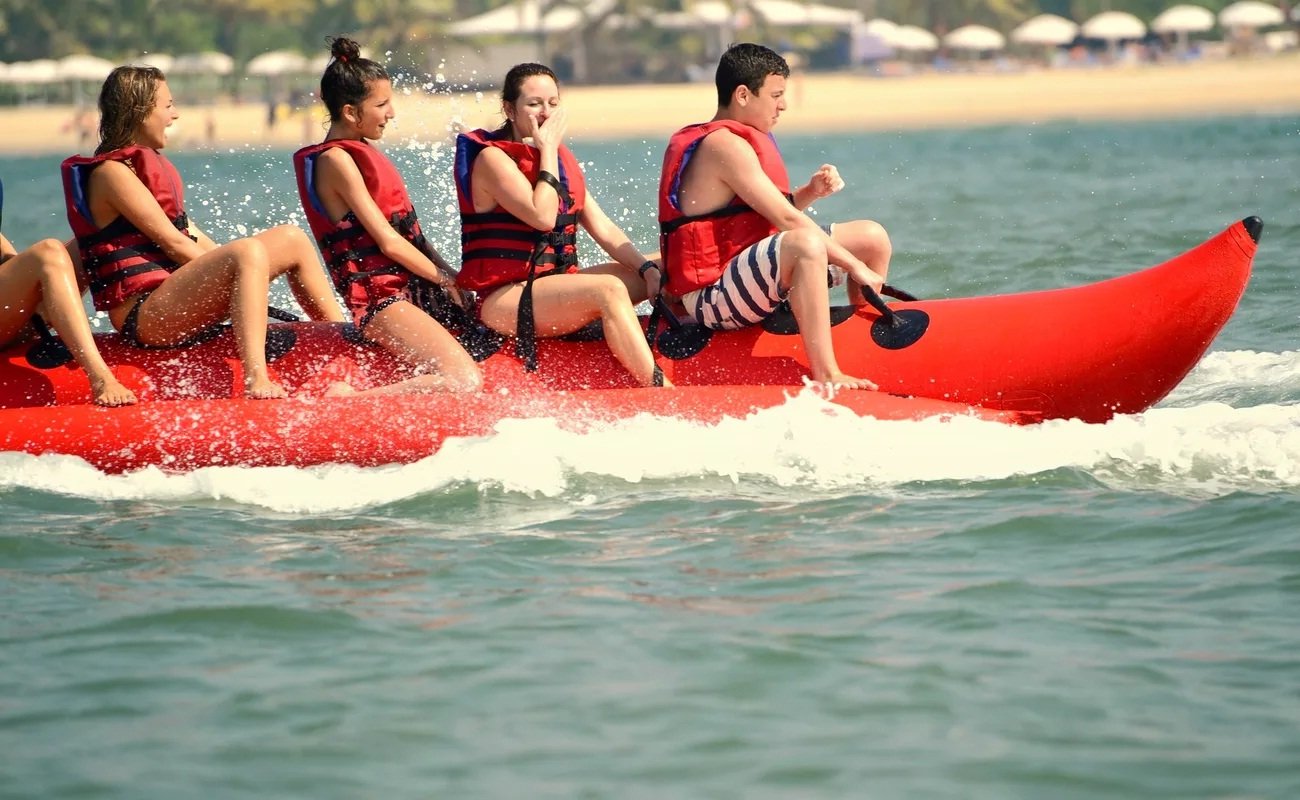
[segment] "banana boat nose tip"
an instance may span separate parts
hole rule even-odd
[[[1259,242],[1264,223],[1262,219],[1258,216],[1250,216],[1241,221],[1247,232],[1255,243]]]

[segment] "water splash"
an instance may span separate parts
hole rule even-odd
[[[1216,496],[1233,492],[1300,491],[1300,404],[1274,401],[1238,409],[1217,399],[1157,409],[1094,426],[1077,421],[1054,421],[1031,427],[1014,427],[968,418],[898,422],[861,418],[806,391],[779,407],[709,425],[645,414],[577,435],[552,418],[506,420],[488,436],[449,440],[439,453],[414,464],[371,469],[340,465],[305,468],[209,468],[175,476],[152,468],[123,476],[103,476],[75,457],[0,453],[0,491],[22,488],[103,500],[225,501],[286,512],[320,514],[355,511],[471,485],[484,494],[559,497],[594,482],[615,487],[653,483],[666,492],[689,497],[704,483],[764,483],[815,494],[858,490],[886,494],[924,483],[1015,481],[1060,470],[1078,471],[1117,491],[1158,491],[1187,496]],[[1238,381],[1269,354],[1225,354],[1189,380],[1188,392],[1218,381],[1225,362],[1238,364]]]

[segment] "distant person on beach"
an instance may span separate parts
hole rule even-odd
[[[871,380],[842,373],[831,346],[828,285],[848,273],[850,301],[862,304],[861,285],[881,290],[892,252],[888,235],[878,223],[862,220],[822,227],[804,212],[811,203],[839,191],[844,185],[834,165],[822,165],[807,184],[792,191],[786,168],[771,132],[786,104],[787,62],[774,51],[757,44],[739,43],[725,51],[716,70],[717,112],[710,122],[684,127],[672,136],[665,155],[659,190],[659,217],[667,293],[680,299],[688,313],[700,324],[713,329],[733,329],[759,323],[786,301],[797,319],[814,380],[847,388],[875,389]]]
[[[493,330],[516,337],[516,347],[530,368],[536,365],[532,354],[536,337],[555,337],[575,332],[597,319],[602,321],[605,340],[617,359],[641,386],[670,385],[656,365],[633,305],[659,293],[660,265],[646,257],[602,209],[587,189],[579,163],[563,142],[568,123],[554,72],[546,65],[527,63],[514,66],[506,75],[501,95],[505,123],[495,130],[480,129],[459,134],[456,139],[455,178],[461,221],[462,264],[457,283],[482,297],[480,319]],[[581,226],[614,261],[581,269],[577,251],[577,226]]]
[[[35,334],[30,325],[37,314],[48,320],[88,376],[93,403],[105,406],[118,406],[136,403],[136,396],[116,379],[97,349],[82,300],[82,291],[72,257],[64,244],[54,239],[43,240],[20,252],[0,233],[0,347],[6,347],[31,338]]]
[[[184,184],[172,163],[159,151],[167,145],[169,127],[178,117],[163,73],[154,67],[124,66],[112,70],[100,92],[100,141],[93,157],[72,156],[62,164],[68,217],[87,273],[95,309],[105,312],[126,341],[140,347],[178,347],[193,343],[225,319],[230,319],[244,373],[245,395],[252,398],[286,397],[286,389],[270,379],[265,354],[269,281],[285,274],[297,300],[312,319],[340,321],[345,319],[316,256],[311,240],[296,226],[284,225],[219,246],[190,223],[184,208]]]
[[[85,149],[93,140],[96,122],[94,109],[87,106],[83,107],[79,98],[77,107],[72,117],[64,127],[73,131],[77,138],[78,148]]]
[[[321,97],[329,112],[330,126],[323,142],[302,148],[293,156],[300,197],[308,222],[323,252],[331,278],[351,312],[359,334],[397,356],[418,374],[411,378],[367,393],[474,391],[482,386],[481,374],[473,359],[445,327],[418,305],[413,291],[441,291],[443,304],[464,305],[455,284],[454,272],[424,237],[402,177],[392,162],[368,140],[382,139],[387,123],[395,117],[391,79],[382,65],[361,56],[357,42],[341,37],[331,40],[331,58],[320,81]],[[335,384],[333,393],[350,393],[347,384]]]

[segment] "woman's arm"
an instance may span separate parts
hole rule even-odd
[[[142,233],[157,244],[169,258],[178,264],[185,264],[207,251],[201,245],[175,227],[154,197],[129,167],[119,162],[110,161],[101,165],[91,173],[89,188],[92,215],[97,225],[103,227],[119,216],[124,217]]]
[[[582,226],[608,255],[624,266],[632,270],[637,270],[648,259],[630,240],[626,233],[613,222],[598,204],[594,196],[589,193],[586,198],[583,210],[579,219]]]
[[[474,189],[473,204],[478,211],[487,211],[498,204],[513,216],[541,232],[555,228],[560,206],[558,191],[548,183],[540,180],[534,185],[530,184],[513,160],[503,152],[495,148],[485,148],[474,163],[472,177]],[[539,169],[558,177],[559,171],[558,151],[567,130],[567,111],[561,106],[554,109],[542,124],[534,126],[533,144],[539,151]]]
[[[394,228],[370,195],[355,161],[341,148],[330,148],[321,153],[317,160],[317,186],[323,203],[329,208],[350,210],[375,241],[384,255],[412,272],[439,286],[448,287],[452,284],[451,271],[439,254],[433,251],[440,264],[434,263]]]
[[[499,205],[508,213],[539,231],[549,231],[555,227],[559,212],[560,202],[558,193],[547,183],[539,181],[534,185],[530,184],[515,162],[504,152],[495,148],[486,148],[475,161],[472,172],[476,208],[486,210]],[[541,169],[555,174],[559,167],[554,164],[548,168],[544,157]],[[480,205],[479,196],[485,201]]]
[[[218,245],[192,222],[189,226],[189,232],[191,236],[195,237],[196,242],[205,253],[218,247]]]
[[[17,255],[16,249],[10,241],[2,234],[0,234],[0,263],[3,263],[9,259]]]

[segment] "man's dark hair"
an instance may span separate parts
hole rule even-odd
[[[715,82],[718,94],[718,106],[723,107],[729,106],[734,91],[741,85],[747,86],[751,92],[757,94],[767,77],[774,74],[788,79],[790,72],[789,64],[778,53],[762,45],[751,43],[737,43],[730,46],[721,57],[716,71]]]

